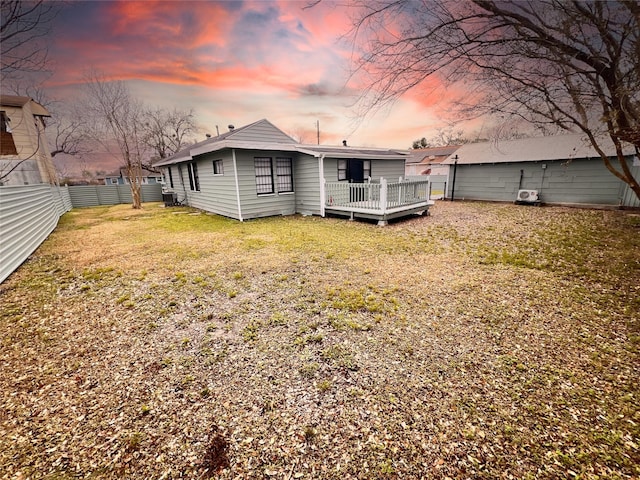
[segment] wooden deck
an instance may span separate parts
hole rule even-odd
[[[382,178],[379,183],[361,183],[325,182],[325,213],[349,216],[351,220],[357,217],[378,220],[378,225],[386,225],[388,220],[413,214],[428,214],[428,209],[435,203],[429,199],[429,181],[402,181],[391,183]]]

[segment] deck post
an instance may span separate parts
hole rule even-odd
[[[378,223],[379,226],[386,226],[387,224],[386,216],[387,206],[388,193],[387,186],[387,180],[381,176],[380,181],[380,208],[383,215],[382,219],[379,220]]]
[[[383,214],[386,213],[387,207],[387,181],[384,177],[380,177],[380,208]]]

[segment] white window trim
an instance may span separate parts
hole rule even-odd
[[[214,171],[213,175],[216,176],[224,176],[224,161],[221,159],[216,159],[218,160],[213,160],[213,167]],[[215,166],[216,162],[220,162],[221,169],[222,173],[215,173]]]

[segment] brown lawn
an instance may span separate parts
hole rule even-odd
[[[639,478],[640,469],[639,315],[640,311],[640,216],[619,212],[496,204],[439,202],[428,217],[408,219],[383,228],[363,222],[303,217],[272,218],[242,223],[185,209],[149,204],[140,212],[121,206],[75,210],[65,215],[54,233],[22,267],[0,286],[0,479],[132,478],[137,479],[212,478],[335,479],[394,478],[464,479],[471,478]]]

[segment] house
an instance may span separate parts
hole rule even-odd
[[[410,150],[405,165],[405,175],[409,178],[414,178],[417,176],[428,176],[430,184],[430,189],[429,198],[436,199],[440,199],[444,198],[446,188],[449,175],[450,166],[442,163],[461,146],[453,145],[450,146],[434,147]]]
[[[122,166],[120,169],[104,176],[98,177],[99,180],[103,180],[105,185],[129,185],[129,180],[126,174],[126,169]],[[162,183],[162,173],[158,170],[150,170],[142,167],[141,172],[141,185],[145,185],[158,184]]]
[[[51,114],[40,104],[29,97],[6,95],[0,95],[0,185],[19,185],[48,183],[55,184],[57,177],[47,141],[45,136],[46,120]]]
[[[516,201],[520,190],[536,191],[542,203],[593,206],[617,206],[640,207],[640,202],[627,185],[608,171],[602,159],[582,134],[561,135],[494,142],[486,142],[463,145],[443,162],[451,167],[447,189],[447,198],[458,199],[500,201]],[[640,164],[633,148],[626,148],[624,152],[636,178],[640,178]],[[605,152],[611,155],[613,165],[619,165],[612,142],[603,141],[601,145]]]
[[[382,225],[393,217],[427,211],[431,204],[427,197],[428,181],[416,182],[404,182],[406,152],[379,148],[360,148],[341,146],[301,145],[267,120],[263,119],[240,128],[229,127],[229,131],[197,143],[153,165],[163,170],[166,189],[171,192],[179,203],[240,220],[277,215],[303,214],[324,216],[330,214],[377,219]]]

